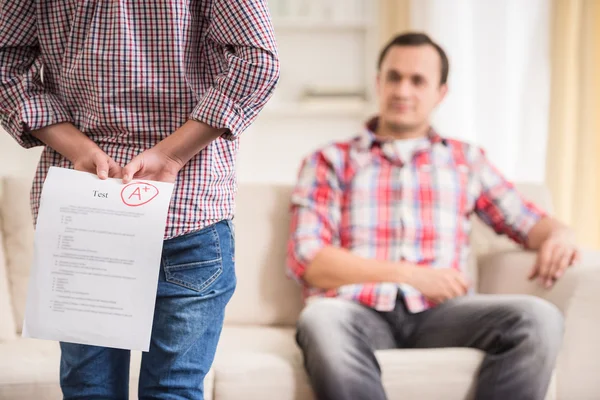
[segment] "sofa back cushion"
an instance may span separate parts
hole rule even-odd
[[[4,237],[2,229],[2,216],[0,212],[0,342],[10,340],[16,338],[16,327],[13,310],[11,299],[10,289],[6,265],[6,255],[4,249]],[[0,182],[0,205],[2,200],[2,182]]]
[[[253,184],[251,185],[240,185],[237,196],[234,222],[236,229],[236,267],[238,282],[236,291],[227,309],[225,323],[273,325],[294,325],[302,306],[300,289],[295,282],[285,276],[286,245],[289,233],[289,203],[292,190],[292,186],[280,185]],[[518,248],[515,244],[505,237],[498,236],[477,218],[473,216],[473,229],[471,237],[473,248],[469,269],[476,284],[476,260],[478,256],[492,252]],[[518,185],[518,189],[528,198],[551,212],[550,195],[541,185]]]
[[[249,184],[240,185],[236,201],[236,210],[234,222],[236,233],[236,268],[238,280],[236,292],[227,308],[226,322],[236,324],[293,325],[302,307],[301,292],[297,284],[285,275],[285,258],[289,229],[289,203],[293,187],[287,185]],[[0,196],[0,226],[4,236],[8,279],[17,330],[21,331],[25,308],[28,279],[33,249],[33,228],[29,203],[30,181],[18,178],[5,178],[2,183],[4,196]],[[516,247],[510,240],[498,236],[475,217],[472,235],[473,253],[470,268],[475,273],[474,263],[477,256]],[[530,199],[551,212],[550,197],[547,190],[538,185],[519,185],[519,189]],[[2,278],[0,265],[0,318],[2,310]]]
[[[4,239],[8,280],[10,284],[10,290],[17,331],[21,333],[24,317],[29,275],[33,253],[33,242],[34,232],[30,206],[30,190],[31,182],[26,179],[15,177],[8,177],[3,180],[3,195],[0,201],[0,217]]]
[[[289,231],[289,203],[292,188],[288,186],[260,185],[241,185],[237,195],[234,221],[236,240],[236,263],[237,285],[236,291],[227,308],[226,323],[273,325],[293,325],[302,306],[300,290],[297,284],[285,276],[285,262],[286,248]]]

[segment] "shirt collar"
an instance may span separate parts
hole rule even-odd
[[[381,144],[389,140],[377,137],[376,132],[379,121],[379,117],[375,116],[366,122],[365,126],[361,135],[359,139],[359,145],[361,149],[366,150],[370,150],[372,146],[376,143]],[[439,143],[447,147],[447,141],[442,137],[430,126],[427,137],[432,145]]]

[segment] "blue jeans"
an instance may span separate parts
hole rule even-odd
[[[204,398],[203,381],[212,364],[222,328],[225,308],[235,290],[236,282],[234,262],[234,236],[232,222],[222,221],[199,231],[164,241],[150,348],[149,352],[143,353],[139,384],[139,399],[199,400]],[[80,399],[128,399],[130,351],[124,350],[68,343],[61,343],[60,383],[65,400]]]

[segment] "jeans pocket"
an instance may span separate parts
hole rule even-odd
[[[221,248],[219,236],[214,225],[196,232],[171,240],[165,248],[163,261],[166,281],[199,292],[204,292],[220,277],[223,271]]]

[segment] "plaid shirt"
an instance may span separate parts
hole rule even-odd
[[[305,298],[316,296],[340,297],[355,301],[381,311],[393,310],[399,289],[410,312],[419,312],[434,306],[418,291],[410,285],[393,283],[373,283],[343,286],[334,290],[323,290],[309,286],[302,278],[306,268],[321,249],[329,245],[344,248],[361,257],[395,262],[403,260],[429,268],[453,268],[466,273],[469,253],[470,216],[475,213],[498,233],[507,235],[524,246],[530,228],[545,214],[521,196],[515,189],[489,162],[481,149],[456,140],[444,139],[431,130],[428,139],[415,149],[411,160],[400,160],[393,142],[379,140],[375,135],[377,119],[368,122],[363,134],[349,141],[330,145],[306,158],[300,170],[298,182],[292,197],[292,214],[291,235],[288,248],[288,273],[303,285]]]
[[[191,118],[228,131],[192,159],[180,172],[170,206],[165,237],[174,237],[232,217],[236,184],[235,163],[238,146],[237,138],[254,120],[271,95],[279,76],[279,64],[273,30],[265,0],[240,1],[218,0],[163,0],[141,1],[77,0],[0,0],[0,109],[3,127],[25,148],[43,145],[29,132],[58,122],[70,122],[87,135],[118,163],[124,166],[137,154],[155,145]],[[33,183],[31,204],[36,217],[42,184],[50,166],[73,167],[53,149],[45,148]]]

